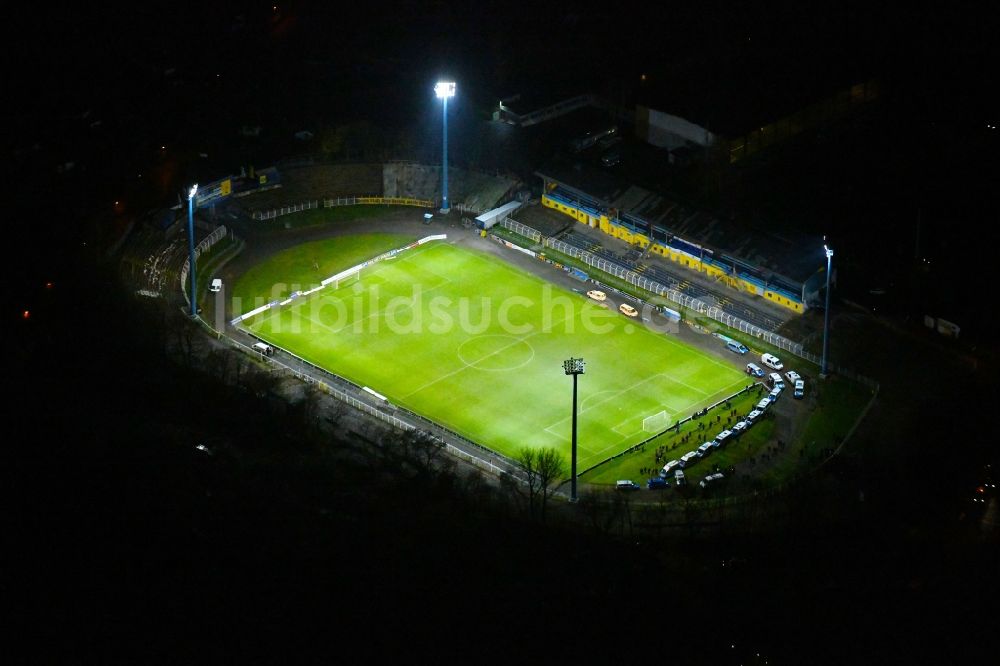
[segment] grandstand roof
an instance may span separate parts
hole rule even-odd
[[[822,240],[817,237],[786,232],[779,233],[737,220],[723,221],[705,212],[684,206],[657,193],[619,181],[606,172],[583,163],[570,164],[556,162],[535,174],[544,180],[557,183],[561,189],[585,202],[589,201],[604,209],[613,209],[642,218],[684,239],[715,250],[717,259],[729,256],[775,274],[803,283],[823,265]]]

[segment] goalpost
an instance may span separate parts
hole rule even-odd
[[[330,289],[335,290],[352,285],[360,281],[361,267],[356,270],[346,275],[338,276],[334,276],[333,281],[326,284],[325,286]]]
[[[669,414],[665,411],[660,411],[659,413],[643,418],[643,431],[651,433],[657,433],[666,430],[670,425],[670,419]]]

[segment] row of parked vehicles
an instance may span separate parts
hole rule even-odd
[[[761,355],[761,363],[776,371],[768,374],[765,381],[772,390],[780,385],[784,389],[786,378],[793,391],[793,398],[802,399],[805,393],[805,381],[795,370],[787,370],[783,377],[779,371],[783,369],[784,365],[776,356],[766,353]],[[751,362],[746,364],[746,373],[757,378],[765,378],[765,370],[755,363]]]
[[[619,306],[619,311],[629,317],[638,317],[638,310],[631,305],[626,303],[624,303]],[[605,301],[608,298],[605,292],[598,290],[591,290],[587,292],[587,296],[592,299],[601,302]]]
[[[778,397],[784,389],[784,383],[772,387],[768,395],[762,398],[748,414],[729,429],[725,429],[719,433],[712,439],[703,443],[694,450],[684,454],[680,458],[667,461],[660,470],[658,479],[651,479],[646,483],[649,488],[668,486],[667,480],[672,477],[677,485],[682,485],[686,483],[684,469],[709,455],[714,450],[720,448],[730,441],[737,438],[751,427],[765,412]],[[705,487],[724,478],[723,473],[717,473],[706,476],[700,483],[701,487]]]
[[[710,454],[712,450],[721,447],[731,438],[736,438],[748,429],[768,408],[780,395],[786,387],[785,380],[793,387],[793,397],[801,400],[805,395],[805,381],[795,370],[787,370],[783,377],[779,372],[785,368],[779,357],[769,353],[763,353],[760,358],[760,363],[775,371],[768,374],[765,381],[769,389],[768,395],[761,399],[747,415],[730,429],[723,430],[711,440],[703,443],[698,448],[683,455],[678,459],[668,461],[659,472],[659,476],[647,480],[647,489],[658,489],[669,487],[668,479],[672,476],[677,486],[686,484],[684,471],[685,467]],[[755,363],[749,361],[746,365],[746,373],[756,378],[765,378],[765,370]],[[698,484],[703,488],[725,477],[720,471],[707,476]],[[630,480],[618,480],[615,487],[620,490],[638,490],[640,486]],[[728,339],[727,348],[736,353],[744,354],[749,351],[743,344]],[[600,301],[593,293],[587,293],[590,297]],[[602,297],[604,292],[598,292]]]

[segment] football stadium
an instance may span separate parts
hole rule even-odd
[[[745,374],[661,332],[668,322],[655,312],[645,314],[661,320],[660,332],[576,291],[563,289],[480,251],[468,249],[442,235],[412,241],[398,236],[369,234],[299,245],[256,267],[234,286],[241,303],[258,303],[274,297],[281,299],[276,307],[258,306],[237,323],[250,334],[384,397],[389,404],[408,409],[504,455],[514,457],[519,447],[552,447],[570,457],[571,412],[568,408],[569,384],[561,366],[566,357],[579,356],[588,362],[579,395],[579,465],[588,469],[741,390],[748,384]],[[323,257],[334,281],[315,281],[314,257]],[[371,257],[355,269],[351,262],[367,253]],[[290,285],[275,294],[272,285]]]
[[[312,157],[291,159],[193,187],[178,207],[152,212],[124,247],[121,271],[140,296],[171,301],[201,325],[204,332],[267,373],[317,387],[381,429],[427,437],[456,458],[494,475],[521,474],[525,452],[553,451],[565,464],[556,488],[575,477],[597,489],[699,485],[706,493],[741,494],[779,485],[834,456],[878,390],[876,383],[817,354],[815,331],[805,342],[798,324],[829,292],[831,251],[818,240],[742,230],[632,182],[618,161],[601,160],[579,141],[581,127],[594,127],[591,113],[578,122],[560,117],[587,100],[516,117],[508,106],[497,121],[554,143],[555,158],[532,173],[408,161],[333,163]],[[622,149],[635,160],[642,147],[606,126],[582,143]]]

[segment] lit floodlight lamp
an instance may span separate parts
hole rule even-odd
[[[437,98],[442,100],[442,123],[443,127],[442,136],[442,196],[440,213],[446,214],[450,211],[448,196],[448,154],[447,129],[448,99],[454,97],[456,88],[455,82],[446,82],[442,81],[437,83],[434,90]]]
[[[195,199],[195,195],[199,186],[195,184],[190,188],[189,195],[188,218],[189,252],[189,267],[190,295],[190,310],[192,318],[197,317],[196,284],[196,261],[194,243],[193,214]]]
[[[834,251],[824,242],[824,250],[827,261],[825,305],[824,320],[823,347],[822,353],[820,377],[825,379],[828,374],[828,346],[829,324],[830,300],[831,262]]]
[[[571,494],[570,501],[574,503],[577,501],[577,379],[578,375],[583,374],[585,364],[583,358],[571,358],[565,361],[563,365],[565,374],[573,377],[573,394],[572,417],[571,446]]]
[[[456,86],[456,82],[438,82],[434,88],[437,98],[442,99],[450,98],[455,96]]]

